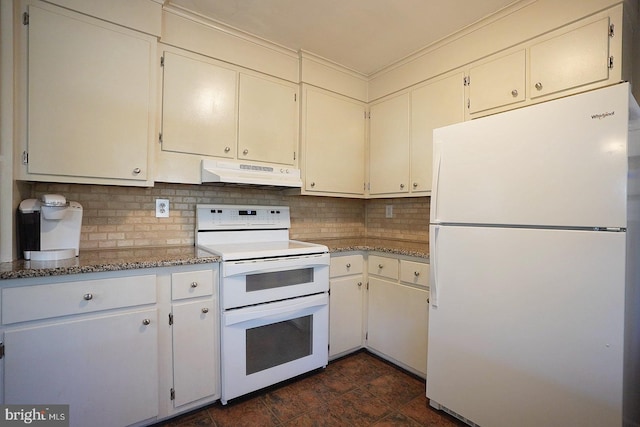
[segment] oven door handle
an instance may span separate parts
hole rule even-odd
[[[321,256],[312,258],[297,258],[273,260],[247,261],[229,261],[223,263],[223,277],[231,277],[240,275],[244,275],[264,273],[292,270],[308,268],[316,268],[329,267],[330,259],[328,253]]]
[[[228,326],[244,322],[258,319],[263,320],[277,320],[285,316],[289,316],[293,313],[305,310],[310,308],[324,306],[328,305],[328,294],[323,293],[314,295],[287,300],[264,304],[228,311],[223,314],[223,321],[225,326]]]

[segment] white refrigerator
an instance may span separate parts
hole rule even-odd
[[[640,113],[627,82],[610,87],[434,130],[434,187],[431,198],[430,229],[431,270],[428,356],[426,392],[431,404],[471,424],[485,427],[614,426],[640,426]]]

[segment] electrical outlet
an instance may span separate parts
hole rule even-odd
[[[169,199],[156,199],[156,217],[160,218],[163,217],[169,217]]]
[[[393,218],[393,205],[386,205],[385,210],[385,217],[388,218]]]

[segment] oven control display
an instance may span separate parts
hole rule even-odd
[[[240,216],[255,216],[257,215],[257,211],[255,210],[240,210],[239,213]]]
[[[197,205],[197,230],[226,230],[256,228],[269,228],[277,229],[290,227],[290,223],[289,208],[285,206],[246,206],[212,205]]]

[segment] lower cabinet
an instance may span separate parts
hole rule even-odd
[[[173,386],[170,394],[175,408],[206,399],[213,401],[220,396],[219,378],[218,322],[217,288],[213,271],[208,269],[189,272],[180,272],[172,274],[172,309],[170,319],[172,332],[173,374]]]
[[[333,255],[331,259],[330,286],[330,358],[342,356],[363,347],[420,376],[426,376],[428,334],[428,291],[429,263],[391,256],[368,255],[366,263],[362,254],[355,255],[346,253]]]
[[[2,318],[4,326],[4,404],[69,404],[70,426],[124,426],[156,418],[158,414],[158,320],[156,304],[156,284],[154,275],[142,276],[7,288],[2,290]],[[54,312],[38,310],[37,306],[46,306],[59,311],[47,319],[37,320]],[[123,284],[129,290],[128,294],[121,294]]]
[[[363,256],[359,254],[331,257],[330,280],[330,318],[329,357],[333,358],[356,350],[362,347],[363,343],[364,327],[365,286],[363,272]]]

